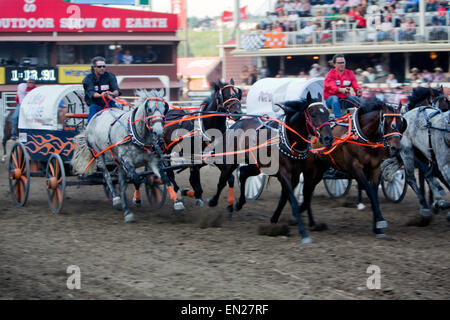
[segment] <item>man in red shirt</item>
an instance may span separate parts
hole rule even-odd
[[[345,57],[341,54],[337,54],[332,59],[335,69],[330,70],[326,76],[324,82],[324,97],[327,107],[332,110],[336,119],[342,115],[341,108],[342,107],[352,107],[356,104],[359,104],[359,98],[362,94],[362,90],[359,86],[353,72],[345,68]],[[340,99],[344,102],[342,106]]]

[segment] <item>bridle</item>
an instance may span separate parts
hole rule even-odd
[[[219,106],[218,111],[223,111],[221,110],[222,108],[224,112],[231,113],[230,108],[232,106],[238,103],[240,103],[239,95],[237,91],[235,86],[231,84],[227,84],[229,85],[226,85],[221,88],[220,89],[217,94],[217,102]],[[231,93],[230,98],[224,101],[223,92],[226,88],[230,88]]]
[[[400,113],[384,113],[380,110],[380,126],[379,130],[382,137],[384,146],[388,148],[387,141],[395,137],[401,138],[403,134],[398,131],[393,131],[389,133],[385,134],[385,128],[386,118],[392,118],[391,124],[390,125],[391,129],[395,130],[399,130],[397,128],[397,117],[400,124],[401,121],[406,121]]]
[[[428,99],[430,100],[428,101],[431,107],[438,109],[440,109],[440,101],[442,100],[446,100],[448,106],[449,102],[447,98],[444,93],[442,93],[437,96],[430,96]]]
[[[146,100],[146,106],[144,109],[144,118],[145,124],[148,130],[152,132],[152,126],[154,123],[163,122],[165,117],[164,116],[164,112],[163,112],[159,114],[154,114],[158,109],[158,103],[161,101],[166,109],[167,103],[162,98],[158,97],[148,97]],[[155,100],[155,108],[152,110],[151,115],[147,115],[147,106],[148,102],[154,100]]]
[[[323,108],[323,103],[321,102],[314,102],[309,105],[308,106],[305,111],[305,115],[308,132],[310,135],[315,136],[320,139],[320,129],[325,126],[328,125],[330,126],[330,122],[328,120],[317,127],[313,124],[312,119],[310,113],[310,108],[314,106],[321,105]],[[311,128],[312,132],[310,130]]]

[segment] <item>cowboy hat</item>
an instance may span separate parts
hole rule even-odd
[[[413,67],[411,70],[411,72],[416,72],[417,71],[418,73],[419,69],[417,67]]]
[[[320,65],[316,63],[312,65],[313,69],[315,67],[319,68],[320,66]]]
[[[443,71],[442,68],[438,67],[434,68],[434,71],[438,71],[442,72]]]

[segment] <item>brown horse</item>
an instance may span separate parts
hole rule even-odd
[[[305,160],[309,156],[310,144],[307,139],[309,135],[318,137],[321,142],[327,146],[331,146],[333,139],[330,126],[328,109],[323,105],[321,96],[312,100],[309,91],[306,99],[295,101],[289,101],[279,105],[286,114],[281,118],[251,117],[247,119],[241,119],[228,129],[224,142],[224,146],[231,145],[232,149],[233,159],[222,159],[222,164],[216,164],[221,171],[216,193],[207,203],[212,207],[217,205],[220,194],[230,176],[240,164],[249,164],[240,167],[240,198],[236,206],[236,210],[240,210],[245,202],[245,185],[248,177],[258,175],[262,172],[277,177],[282,187],[282,198],[279,203],[290,201],[293,215],[297,218],[299,231],[302,237],[302,243],[312,243],[303,225],[299,210],[299,206],[293,191],[298,181],[300,173],[306,169]],[[257,146],[252,147],[250,141],[250,132],[254,132]],[[260,151],[254,152],[259,146],[264,146],[266,154]]]
[[[231,115],[235,119],[241,112],[241,105],[242,91],[234,85],[234,81],[232,78],[229,84],[220,81],[212,84],[214,89],[210,97],[203,102],[200,107],[200,111],[192,113],[187,110],[173,109],[168,111],[165,116],[165,123],[163,136],[165,145],[164,153],[169,154],[177,146],[186,146],[185,142],[190,142],[189,150],[184,149],[184,156],[195,154],[198,147],[196,138],[200,138],[201,150],[203,150],[210,144],[214,143],[213,139],[207,133],[214,129],[222,134],[226,132],[226,118]],[[189,180],[194,192],[193,195],[196,199],[196,205],[203,207],[203,201],[202,197],[203,191],[200,180],[200,169],[207,164],[200,161],[189,166],[190,170],[190,176]],[[169,179],[173,184],[175,192],[179,192],[179,186],[176,184],[174,171],[170,169],[166,171]],[[229,183],[231,188],[233,186],[234,178]],[[185,189],[184,194],[191,195]]]
[[[413,89],[411,95],[407,97],[409,101],[408,106],[408,111],[421,106],[430,106],[439,109],[444,112],[450,110],[450,103],[447,97],[444,92],[442,85],[439,90],[437,89],[422,87],[417,87]]]
[[[322,179],[324,173],[331,167],[348,173],[357,180],[366,192],[371,202],[373,214],[373,230],[377,237],[386,237],[382,230],[387,227],[387,223],[384,219],[380,210],[377,192],[381,175],[380,164],[387,155],[389,150],[393,156],[399,153],[401,134],[406,128],[406,122],[399,112],[401,106],[397,108],[377,100],[363,101],[361,108],[355,109],[349,127],[337,125],[332,130],[336,141],[335,146],[324,153],[320,152],[306,159],[308,170],[304,171],[303,202],[300,208],[300,213],[308,209],[309,223],[312,228],[315,224],[312,214],[311,203],[313,192],[316,186]],[[271,222],[277,222],[282,210],[277,210],[272,217]],[[340,142],[344,136],[353,137],[344,142]]]

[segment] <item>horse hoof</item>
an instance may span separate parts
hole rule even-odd
[[[141,200],[137,200],[133,197],[132,201],[135,206],[137,207],[141,207]]]
[[[385,238],[386,238],[386,234],[382,233],[378,233],[380,234],[376,234],[376,238],[380,239]]]
[[[420,211],[420,215],[425,218],[427,218],[431,217],[430,210],[430,209],[425,208],[421,208]]]
[[[226,208],[229,213],[233,213],[234,209],[234,206],[232,205],[227,206]]]
[[[358,203],[357,205],[357,209],[359,210],[363,210],[367,207],[362,203]]]
[[[212,198],[208,200],[208,203],[209,207],[213,207],[217,206],[218,202],[218,201]]]
[[[306,238],[302,238],[301,243],[304,244],[309,244],[313,243],[313,240],[309,237],[304,237]]]
[[[240,211],[242,209],[243,205],[241,205],[241,204],[238,200],[238,203],[237,201],[234,207],[236,211]]]
[[[197,199],[195,203],[195,205],[201,208],[205,207],[204,206],[204,201],[201,199]]]
[[[134,217],[133,213],[129,212],[131,213],[126,214],[124,218],[124,221],[127,223],[132,223],[136,221]]]
[[[2,162],[5,162],[7,157],[5,154],[3,157],[2,155]]]
[[[113,200],[113,206],[116,207],[121,205],[121,199],[118,195],[117,197],[114,197]]]
[[[174,204],[174,209],[178,211],[183,210],[185,209],[184,205],[182,201],[176,201]]]
[[[376,228],[379,229],[387,228],[388,226],[387,222],[383,220],[384,221],[378,221],[376,224]]]
[[[321,223],[317,224],[310,228],[311,231],[323,231],[328,229],[327,225],[324,223]]]

